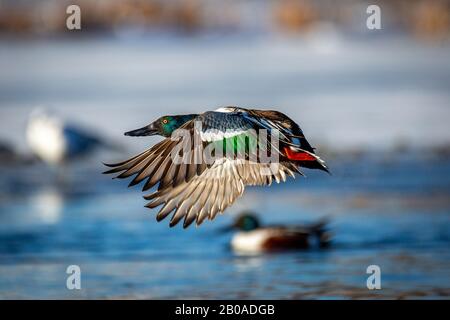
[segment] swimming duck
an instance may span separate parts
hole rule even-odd
[[[326,221],[323,220],[311,225],[291,225],[287,226],[277,225],[266,226],[262,227],[257,217],[253,214],[249,213],[245,213],[237,217],[231,228],[239,230],[233,237],[231,241],[231,246],[234,251],[242,253],[256,253],[287,250],[298,249],[308,249],[313,247],[324,248],[329,246],[330,242],[330,237],[329,232],[325,229]]]
[[[41,109],[37,109],[32,112],[27,125],[26,136],[28,144],[33,153],[41,160],[50,165],[58,165],[68,161],[90,153],[101,146],[105,146],[114,147],[99,137],[84,129],[72,124],[68,124],[60,118]]]
[[[158,222],[171,214],[170,227],[174,226],[184,218],[183,228],[187,228],[195,221],[198,226],[207,218],[212,221],[218,213],[222,213],[242,195],[246,186],[269,185],[274,181],[278,183],[286,180],[287,176],[303,175],[299,167],[323,170],[329,172],[325,162],[317,156],[298,125],[286,115],[277,111],[248,109],[232,106],[197,114],[163,116],[146,126],[124,133],[128,136],[141,136],[162,135],[165,139],[141,153],[123,162],[105,165],[113,168],[103,173],[110,174],[121,173],[116,177],[122,179],[134,176],[129,187],[146,180],[142,191],[146,191],[157,185],[157,189],[143,198],[150,201],[146,206],[151,209],[161,206],[156,218]]]

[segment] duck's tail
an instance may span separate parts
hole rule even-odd
[[[331,235],[328,226],[329,222],[329,218],[324,217],[309,227],[311,233],[315,235],[317,239],[317,241],[320,247],[324,248],[329,246],[331,242]]]

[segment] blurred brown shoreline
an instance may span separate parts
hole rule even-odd
[[[329,0],[312,1],[308,0],[248,1],[240,0],[236,1],[176,0],[167,1],[157,0],[107,0],[91,1],[87,0],[67,1],[48,0],[30,1],[19,1],[7,0],[0,2],[0,35],[11,35],[17,37],[36,37],[60,35],[67,35],[66,22],[66,9],[68,5],[75,4],[81,7],[82,30],[78,33],[86,34],[107,33],[130,29],[142,32],[165,31],[191,35],[204,32],[256,32],[282,34],[304,34],[324,23],[330,28],[356,35],[368,33],[365,23],[368,16],[366,9],[372,3],[368,1],[348,0],[337,3]],[[382,13],[382,30],[409,35],[420,40],[435,42],[448,41],[450,37],[450,0],[417,1],[399,0],[397,1],[377,1]]]

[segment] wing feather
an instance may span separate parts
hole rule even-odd
[[[149,165],[156,159],[158,159],[159,154],[165,150],[166,149],[167,149],[170,142],[170,140],[163,140],[152,148],[150,149],[150,153],[148,153],[146,157],[140,159],[131,165],[131,166],[118,176],[119,179],[127,178],[131,176],[139,173],[143,170]]]
[[[174,226],[184,219],[183,227],[187,229],[195,220],[197,225],[202,224],[207,217],[212,220],[220,213],[235,202],[243,193],[246,185],[250,185],[267,184],[270,180],[267,174],[269,164],[260,164],[227,159],[223,159],[210,168],[206,170],[200,175],[174,188],[170,188],[156,191],[144,198],[151,201],[147,204],[147,208],[154,208],[162,206],[157,215],[157,220],[160,221],[172,213],[172,217],[170,221],[170,227]],[[272,174],[275,179],[285,179],[289,168],[280,165],[278,171]],[[245,171],[247,175],[243,174]]]
[[[210,184],[208,184],[205,188],[209,187],[213,188],[208,192],[204,192],[199,202],[200,206],[200,210],[197,216],[196,221],[197,226],[201,224],[208,216],[209,213],[211,209],[211,204],[215,202],[215,198],[217,193],[217,179],[213,179]]]
[[[145,150],[145,151],[141,153],[136,156],[124,161],[118,163],[112,164],[104,164],[107,166],[112,168],[114,168],[104,172],[104,174],[108,174],[117,173],[128,169],[135,164],[140,161],[153,151],[154,146],[153,148]]]

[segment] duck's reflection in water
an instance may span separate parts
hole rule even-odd
[[[32,210],[30,213],[30,218],[35,221],[35,223],[47,224],[50,225],[57,224],[61,219],[63,211],[64,203],[64,197],[61,192],[54,188],[45,188],[36,193],[31,196],[30,202]]]
[[[233,264],[237,272],[241,272],[244,273],[253,271],[257,269],[260,269],[264,264],[266,259],[264,256],[258,255],[241,254],[237,254],[237,258],[233,259]]]
[[[19,202],[14,196],[0,203],[0,225],[2,232],[10,234],[16,232],[28,230],[32,231],[36,230],[40,227],[51,226],[57,225],[61,221],[64,207],[64,194],[56,188],[49,187],[39,188],[27,196],[22,195],[18,196]]]

